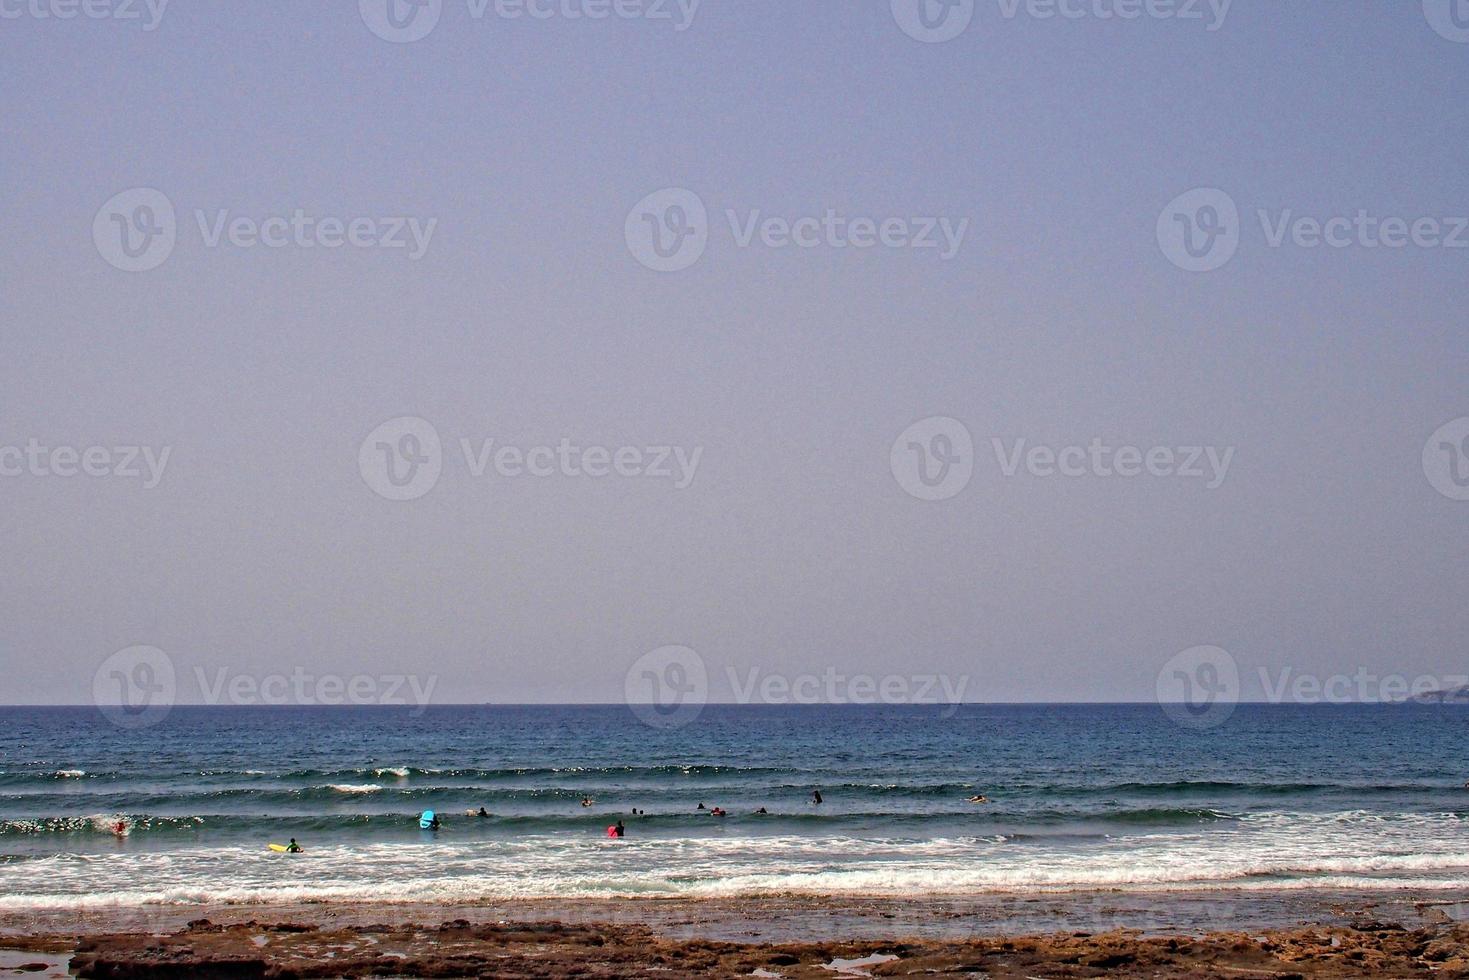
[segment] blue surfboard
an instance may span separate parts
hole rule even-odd
[[[433,822],[435,818],[435,811],[427,810],[422,813],[419,824],[421,829],[432,829]]]

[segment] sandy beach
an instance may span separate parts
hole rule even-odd
[[[720,901],[540,901],[459,906],[355,904],[189,909],[58,911],[0,917],[0,972],[83,977],[313,977],[634,976],[769,977],[898,976],[953,972],[994,977],[1190,976],[1299,977],[1469,976],[1469,928],[1459,903],[1431,894],[1313,892],[1307,895],[1102,893],[898,901],[884,898],[815,899],[792,896]]]

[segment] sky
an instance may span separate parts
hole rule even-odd
[[[1462,673],[1469,626],[1469,343],[1469,12],[1436,0],[1249,2],[934,0],[656,0],[253,2],[86,0],[0,0],[0,171],[6,176],[0,302],[0,656],[8,668],[0,702],[81,704],[160,650],[178,702],[249,701],[268,678],[341,678],[382,694],[394,677],[433,683],[435,702],[619,702],[644,678],[696,663],[700,697],[719,702],[817,677],[825,699],[852,697],[852,678],[946,681],[968,701],[1147,701],[1191,649],[1218,648],[1239,675],[1232,697],[1260,698],[1279,678]]]

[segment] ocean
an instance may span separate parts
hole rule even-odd
[[[1201,732],[1176,726],[1158,706],[708,706],[691,725],[667,730],[648,727],[624,706],[303,707],[179,707],[153,728],[118,729],[92,708],[0,708],[0,909],[357,901],[451,902],[526,897],[720,897],[771,894],[949,896],[1101,889],[1203,890],[1345,888],[1469,888],[1469,709],[1457,705],[1241,705],[1225,725]],[[306,851],[298,856],[271,854],[265,845],[295,837]],[[417,814],[429,808],[445,818],[438,832],[420,831]],[[609,841],[604,829],[621,818],[628,836]],[[700,803],[728,811],[722,819],[696,809]]]

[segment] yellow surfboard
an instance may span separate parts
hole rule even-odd
[[[288,850],[287,846],[273,843],[268,845],[268,850],[279,853],[286,853]]]

